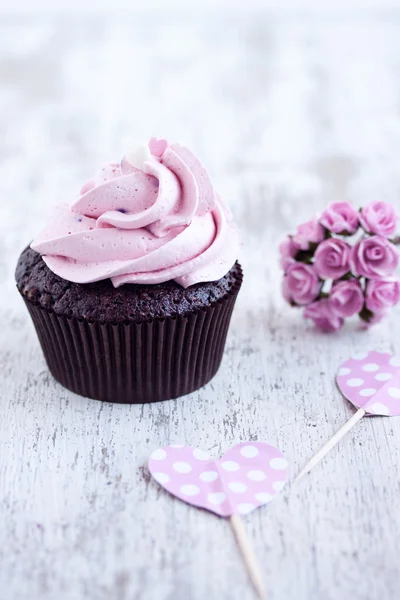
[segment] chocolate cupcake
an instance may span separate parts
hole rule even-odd
[[[153,138],[148,145],[125,156],[121,163],[108,163],[98,177],[86,182],[74,204],[58,207],[50,224],[20,256],[16,273],[17,285],[32,317],[50,371],[62,385],[81,395],[111,402],[138,403],[170,399],[190,393],[207,383],[216,374],[221,361],[231,315],[242,280],[241,268],[237,262],[237,233],[229,212],[215,192],[208,173],[198,159],[186,148]]]

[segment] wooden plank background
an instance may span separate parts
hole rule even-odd
[[[0,23],[0,390],[0,598],[7,600],[247,600],[253,599],[228,523],[175,501],[150,480],[145,464],[152,449],[170,442],[188,442],[218,456],[235,442],[260,439],[280,446],[290,461],[293,476],[313,453],[353,412],[335,388],[333,376],[338,365],[353,352],[370,348],[400,352],[399,310],[388,321],[365,333],[353,322],[335,336],[319,334],[281,301],[276,246],[283,234],[334,199],[350,199],[356,206],[377,198],[400,204],[400,13],[376,10],[321,15],[267,12],[236,16],[227,12],[180,17],[176,14],[69,15],[2,17]],[[209,167],[217,187],[232,209],[242,229],[245,281],[233,319],[222,368],[211,384],[186,398],[148,406],[106,405],[79,397],[60,387],[49,374],[27,313],[15,290],[13,274],[19,252],[37,234],[54,202],[73,198],[82,182],[105,160],[119,157],[136,142],[155,134],[190,145]],[[399,497],[400,419],[365,419],[305,482],[245,519],[263,568],[269,600],[390,600],[398,598],[400,535]]]

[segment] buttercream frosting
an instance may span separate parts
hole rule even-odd
[[[41,254],[48,267],[61,278],[77,283],[88,283],[110,278],[115,287],[128,283],[160,283],[173,279],[185,288],[195,283],[218,280],[228,272],[237,259],[238,237],[230,212],[215,191],[208,173],[198,158],[185,147],[152,138],[148,146],[143,146],[127,153],[120,163],[107,163],[97,177],[86,182],[72,205],[59,205],[49,224],[30,246]]]

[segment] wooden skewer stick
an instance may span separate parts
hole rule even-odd
[[[294,481],[293,484],[297,483],[319,463],[323,458],[363,417],[366,413],[364,409],[359,408],[355,414],[347,421],[325,445],[315,454],[300,472]]]
[[[244,523],[240,516],[237,514],[233,514],[230,518],[231,525],[235,535],[236,539],[249,574],[250,579],[257,593],[260,600],[266,600],[266,593],[259,565],[250,540],[247,534]]]

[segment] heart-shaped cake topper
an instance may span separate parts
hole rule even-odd
[[[232,447],[222,458],[215,460],[202,450],[185,445],[175,444],[153,451],[148,464],[150,471],[155,480],[173,495],[187,503],[212,512],[222,517],[229,517],[252,582],[260,598],[265,599],[265,590],[260,569],[240,515],[249,513],[255,509],[271,501],[283,488],[288,478],[288,464],[280,450],[263,442],[245,442]]]
[[[337,376],[337,384],[344,396],[354,405],[358,408],[363,408],[368,415],[400,416],[400,359],[388,353],[372,351],[355,355],[340,366]]]
[[[149,148],[152,155],[157,157],[161,157],[168,146],[168,141],[164,139],[158,139],[154,137],[152,137],[149,142]]]
[[[153,452],[149,461],[149,470],[158,483],[175,496],[189,504],[206,509],[222,517],[228,517],[236,513],[245,514],[271,501],[284,486],[288,478],[288,463],[279,449],[262,442],[250,442],[239,444],[230,449],[221,459],[214,460],[201,450],[183,445],[171,445]]]
[[[366,415],[400,416],[400,358],[387,353],[375,351],[358,353],[340,365],[336,379],[338,387],[343,394],[358,410],[310,460],[296,478],[295,482],[300,480],[305,474],[309,473],[336,444]]]

